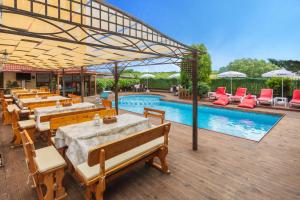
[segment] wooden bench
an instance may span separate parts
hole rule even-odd
[[[88,154],[88,161],[75,167],[76,171],[76,174],[79,178],[86,186],[86,199],[91,199],[93,193],[97,200],[103,200],[103,195],[107,183],[117,177],[123,174],[136,165],[143,162],[155,167],[164,173],[170,174],[166,160],[166,158],[168,151],[168,136],[171,124],[167,123],[126,137],[122,139],[101,145],[91,149]],[[160,159],[160,164],[155,163],[153,160],[156,156]]]
[[[144,117],[149,118],[147,117],[152,117],[160,119],[162,125],[164,123],[165,117],[165,111],[154,109],[150,108],[146,108],[145,106],[144,111]]]
[[[35,150],[34,144],[26,130],[21,133],[22,141],[23,146],[26,159],[26,163],[28,167],[30,175],[32,179],[33,183],[33,187],[36,188],[39,200],[52,200],[57,199],[55,200],[61,199],[67,196],[64,188],[62,182],[64,175],[64,170],[67,164],[63,158],[53,146],[50,146],[43,148]],[[46,186],[46,194],[43,193],[42,186]]]

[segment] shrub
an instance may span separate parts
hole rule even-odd
[[[148,78],[149,89],[154,89],[169,90],[172,86],[177,85],[178,85],[178,80],[176,79],[160,78],[150,78],[149,80]],[[145,78],[141,79],[140,78],[140,83],[146,85],[147,85],[147,79],[143,79]]]
[[[247,88],[247,93],[250,93],[256,95],[260,94],[260,90],[267,87],[266,83],[266,79],[262,78],[234,78],[233,77],[232,82],[233,87],[232,90],[234,94],[236,90],[238,87],[243,87]],[[231,84],[231,79],[229,78],[224,78],[220,79],[212,79],[211,84],[211,91],[215,91],[217,87],[223,86],[226,87],[226,91],[229,92],[230,92]]]
[[[125,90],[125,91],[130,89],[135,85],[140,83],[141,82],[137,79],[120,79],[119,82],[119,89],[124,90]]]
[[[18,88],[19,86],[17,81],[10,82],[12,81],[8,80],[6,83],[6,87],[9,88]]]
[[[114,80],[112,79],[97,79],[97,85],[99,90],[102,91],[106,89],[112,89],[114,84]]]
[[[198,82],[198,94],[201,98],[202,97],[206,96],[209,91],[210,91],[210,89],[209,85],[205,82]]]
[[[266,84],[268,87],[273,89],[273,95],[276,96],[282,96],[282,78],[271,78],[266,81]],[[283,96],[285,97],[290,96],[291,91],[291,87],[292,83],[291,79],[287,78],[284,78],[283,81]]]
[[[100,92],[106,89],[108,89],[112,90],[114,88],[115,82],[114,84],[114,79],[97,79],[97,85]],[[119,82],[119,89],[123,90],[127,90],[133,87],[135,84],[139,84],[139,80],[137,79],[120,79]]]
[[[201,97],[205,97],[210,90],[210,89],[209,85],[205,82],[198,82],[197,86],[198,88],[197,87],[198,91],[198,95]],[[191,85],[188,89],[189,94],[192,94],[192,87]]]

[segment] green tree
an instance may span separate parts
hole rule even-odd
[[[210,84],[210,74],[212,73],[211,64],[212,66],[211,58],[209,54],[207,49],[204,44],[200,44],[198,45],[192,45],[192,47],[199,50],[202,54],[198,56],[198,72],[199,76],[198,76],[201,82],[206,82],[204,83]]]
[[[225,72],[228,71],[236,71],[244,73],[249,77],[258,78],[256,77],[261,77],[262,74],[273,70],[278,69],[278,66],[269,62],[267,62],[264,60],[251,59],[247,59],[243,58],[245,59],[237,59],[230,63],[225,67],[220,68],[219,73]]]
[[[212,71],[211,66],[211,58],[209,54],[207,49],[204,44],[199,44],[197,45],[192,45],[193,48],[198,50],[202,53],[198,55],[198,77],[199,81],[209,84],[210,84],[210,75]],[[188,88],[189,88],[191,81],[191,76],[190,78],[182,65],[181,69],[180,78],[180,82],[183,87]],[[186,58],[191,60],[191,56],[187,56]]]
[[[276,65],[280,68],[285,68],[287,70],[294,72],[300,72],[300,61],[294,60],[283,60],[269,59],[270,62]]]

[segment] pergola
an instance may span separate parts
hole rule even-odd
[[[45,69],[53,70],[73,68],[77,67],[82,69],[93,66],[109,69],[114,75],[116,85],[115,89],[116,97],[116,109],[118,109],[118,81],[121,72],[127,67],[168,64],[176,64],[190,72],[193,84],[193,149],[197,151],[197,129],[197,59],[200,52],[167,36],[150,26],[130,15],[118,9],[99,0],[2,0],[0,3],[0,51],[6,58],[4,63],[11,64],[18,64]],[[83,84],[81,85],[82,91],[84,90]],[[83,82],[83,75],[80,80]]]

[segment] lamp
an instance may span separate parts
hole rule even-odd
[[[0,63],[0,71],[4,70],[3,69],[4,64],[7,62],[8,58],[8,54],[6,48],[3,52],[2,50],[2,55]]]

